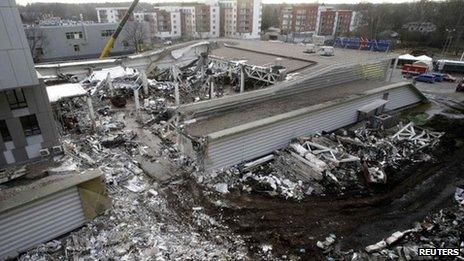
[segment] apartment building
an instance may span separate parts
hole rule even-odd
[[[319,16],[320,18],[319,29],[317,33],[318,35],[327,36],[334,35],[335,33],[337,18],[337,14],[336,10],[330,9],[326,9],[324,10],[320,10],[320,14]]]
[[[122,19],[129,8],[130,7],[105,7],[103,8],[96,8],[98,21],[100,23],[117,23],[122,20]],[[129,20],[133,20],[133,14],[129,19]]]
[[[151,11],[135,11],[132,16],[132,20],[141,22],[142,21],[149,23],[149,30],[151,38],[166,39],[174,39],[182,37],[197,38],[212,38],[219,37],[220,27],[220,15],[219,2],[216,0],[194,3],[189,5],[173,6],[157,6]],[[114,21],[118,22],[122,17],[121,13],[126,11],[129,7],[117,8],[97,8],[98,21]]]
[[[326,36],[343,35],[348,34],[356,29],[356,19],[357,13],[350,10],[340,10],[322,5],[308,4],[297,4],[293,5],[283,4],[278,9],[280,13],[280,28],[282,29],[282,33],[287,34],[291,34],[308,33]]]
[[[220,36],[223,37],[237,38],[254,39],[260,37],[262,14],[262,7],[261,0],[220,0],[219,3],[221,11],[221,29]]]
[[[311,4],[300,4],[298,5],[283,5],[280,9],[280,28],[286,32],[301,33],[315,32],[317,24],[318,12],[318,6]]]
[[[75,59],[94,58],[99,56],[109,38],[117,28],[118,23],[97,23],[87,24],[84,23],[80,24],[57,25],[45,26],[35,26],[25,28],[26,36],[34,56],[34,60],[40,62],[58,60]],[[114,55],[118,55],[130,53],[134,51],[134,47],[125,41],[124,33],[122,33],[115,43],[111,53]]]
[[[0,100],[0,150],[0,168],[4,168],[8,165],[25,162],[40,158],[45,149],[60,150],[59,136],[53,118],[45,86],[39,80],[35,70],[33,60],[19,14],[14,1],[0,0]]]
[[[355,12],[354,12],[350,10],[338,10],[337,13],[337,22],[335,32],[338,35],[346,35],[350,33],[351,31]]]

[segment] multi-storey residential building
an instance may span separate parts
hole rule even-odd
[[[356,29],[356,12],[349,10],[337,10],[331,7],[321,6],[313,4],[299,4],[291,5],[285,4],[278,7],[279,12],[280,26],[283,34],[308,33],[327,36],[333,36],[336,34],[341,35],[345,35]]]
[[[34,60],[39,61],[63,60],[70,59],[93,58],[99,56],[109,38],[117,28],[118,23],[96,23],[92,24],[74,24],[46,26],[36,26],[25,28],[27,39],[34,55]],[[111,53],[114,55],[126,54],[134,51],[134,47],[125,41],[125,36],[123,32],[115,43]]]
[[[317,34],[319,35],[328,36],[334,35],[337,21],[337,14],[336,10],[330,9],[326,8],[328,9],[319,10],[319,25]]]
[[[190,5],[174,6],[156,6],[153,11],[135,11],[133,15],[133,20],[148,22],[150,34],[153,38],[168,39],[173,39],[182,37],[201,38],[210,38],[219,37],[220,27],[220,15],[219,4],[217,0],[207,1]],[[126,7],[122,8],[97,8],[98,16],[99,21],[118,21],[123,17],[117,14],[122,10],[126,10],[129,8]]]
[[[290,32],[295,33],[302,33],[315,32],[317,23],[318,11],[318,6],[311,4],[301,4],[297,5],[285,5],[280,8],[280,23],[281,29],[288,33]]]
[[[260,38],[262,11],[262,7],[261,0],[220,0],[221,16],[221,31],[220,35],[223,37],[242,38],[252,39],[253,38]]]
[[[98,21],[100,23],[116,23],[122,20],[122,19],[129,8],[130,7],[105,7],[103,8],[96,8]],[[133,20],[133,14],[129,19],[129,20]]]
[[[350,10],[338,10],[337,13],[337,17],[338,17],[335,31],[337,35],[344,35],[349,34],[352,30],[352,26],[355,14],[356,13]]]
[[[13,1],[0,0],[0,127],[0,169],[12,164],[30,161],[41,157],[40,150],[60,146],[59,137],[53,118],[45,86],[39,80],[35,70],[27,39],[22,26],[18,11]]]

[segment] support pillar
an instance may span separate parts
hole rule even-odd
[[[244,92],[245,82],[245,76],[244,67],[242,64],[240,67],[240,93],[243,93]]]
[[[94,110],[92,102],[92,97],[91,99],[90,95],[87,95],[85,99],[86,99],[87,105],[89,112],[89,116],[92,121],[96,120]]]
[[[399,58],[397,56],[394,62],[393,68],[391,69],[388,81],[391,82],[392,80],[393,74],[396,69],[396,66],[397,68]]]
[[[175,106],[179,106],[180,104],[179,86],[179,85],[177,81],[174,83],[175,91],[174,89],[175,93]]]
[[[134,87],[134,95],[135,107],[137,111],[140,109],[139,96],[139,89],[135,89]]]
[[[148,81],[147,76],[145,72],[146,71],[141,70],[140,73],[141,80],[143,89],[143,93],[146,95],[150,94],[148,92]]]
[[[111,95],[113,95],[114,90],[111,77],[110,72],[108,72],[107,75],[106,79],[107,85]]]
[[[210,83],[210,87],[209,98],[211,99],[215,98],[213,97],[214,95],[214,86],[215,88],[214,84],[214,81],[211,81]]]

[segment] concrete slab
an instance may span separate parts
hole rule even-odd
[[[147,175],[160,182],[164,182],[167,181],[174,176],[173,173],[175,173],[173,164],[168,160],[166,159],[159,159],[156,161],[151,162],[149,159],[137,159],[140,163],[142,169]]]

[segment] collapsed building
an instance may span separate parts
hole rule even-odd
[[[181,106],[179,110],[179,142],[183,151],[198,158],[206,171],[217,170],[259,157],[285,146],[294,138],[315,133],[329,132],[364,119],[364,114],[374,114],[386,113],[427,101],[425,96],[412,85],[406,82],[392,84],[384,81],[389,62],[376,62],[369,65],[355,65],[319,75],[299,78],[297,84],[290,82],[275,85],[270,88],[232,97],[226,97],[219,99]]]
[[[306,54],[304,45],[287,45],[280,43],[217,40],[188,42],[138,54],[102,60],[71,61],[36,65],[40,87],[47,125],[53,127],[52,148],[43,144],[35,153],[41,155],[34,164],[7,166],[0,191],[0,232],[0,257],[6,257],[50,240],[81,226],[111,206],[108,195],[115,201],[111,215],[106,215],[64,239],[74,252],[98,259],[113,257],[134,257],[129,245],[138,250],[147,242],[157,244],[163,253],[181,258],[193,253],[203,257],[203,251],[195,252],[195,241],[187,251],[181,247],[180,254],[167,250],[161,237],[166,228],[152,217],[149,224],[137,223],[141,217],[160,215],[151,212],[161,200],[151,178],[169,181],[170,177],[162,174],[168,168],[189,172],[202,177],[228,175],[235,166],[243,173],[237,178],[265,181],[271,184],[283,181],[288,188],[298,186],[300,181],[320,181],[323,176],[342,183],[352,178],[354,172],[364,172],[372,183],[385,183],[383,167],[422,153],[423,146],[434,143],[441,135],[410,124],[398,125],[398,115],[402,110],[427,102],[427,98],[410,82],[392,82],[392,64],[395,54],[335,49],[335,56],[323,57],[316,53]],[[375,136],[365,128],[354,129],[355,137],[333,132],[359,123],[368,124],[375,129],[396,128],[394,132]],[[110,236],[129,238],[128,233],[137,239],[103,253]],[[81,239],[93,233],[99,244],[90,246]],[[190,241],[188,229],[183,231],[176,247]],[[275,180],[271,173],[278,167],[289,170]],[[227,187],[217,183],[216,191],[227,191]],[[201,222],[215,223],[210,217],[202,216]],[[33,182],[16,178],[31,175]],[[215,244],[207,241],[205,253]],[[295,182],[285,181],[292,175],[296,176]],[[258,171],[249,171],[258,165],[264,166]],[[289,188],[284,196],[294,197]],[[9,118],[8,127],[13,133],[12,122]],[[22,240],[28,233],[32,235],[27,241]],[[44,133],[43,124],[39,119],[40,130]],[[201,212],[201,207],[194,206],[194,211]],[[39,213],[33,218],[29,218],[32,212]],[[161,144],[152,141],[161,138]],[[52,118],[59,124],[57,129]]]

